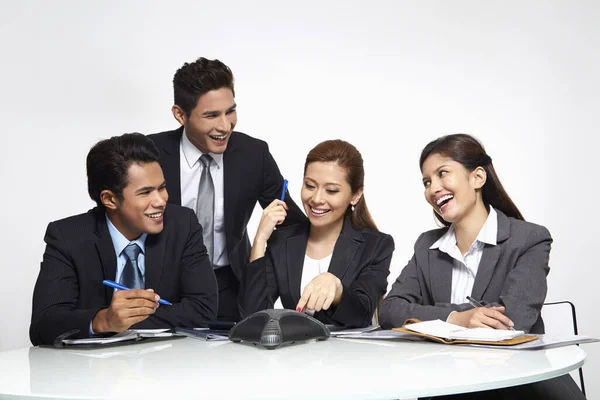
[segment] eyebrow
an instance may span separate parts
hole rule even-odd
[[[341,187],[343,185],[333,182],[327,182],[323,185],[332,185]],[[314,179],[307,177],[305,177],[305,180],[312,181],[310,182],[317,183]]]
[[[440,170],[441,169],[445,167],[449,167],[448,165],[444,164],[443,164],[433,171],[434,174]],[[422,182],[424,182],[429,179],[427,177],[423,177],[422,180]]]
[[[220,112],[216,110],[206,110],[208,111],[204,111],[202,115],[205,116],[207,116],[218,115]],[[237,105],[235,102],[233,105],[226,110],[226,114],[228,112],[230,112],[236,109]]]
[[[142,192],[154,190],[156,188],[153,186],[143,186],[145,187],[138,188],[135,193],[138,194]],[[166,180],[157,187],[159,188],[166,187]]]

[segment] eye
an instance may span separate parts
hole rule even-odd
[[[441,178],[445,176],[448,172],[449,171],[441,170],[439,172],[439,177]]]
[[[325,191],[329,194],[335,194],[339,192],[339,190],[335,189],[328,189]]]
[[[430,186],[431,182],[432,181],[426,180],[423,181],[423,186],[426,188]]]
[[[314,189],[314,186],[310,185],[312,184],[306,183],[304,184],[306,188],[311,190]]]
[[[236,112],[238,110],[235,109],[234,109],[227,111],[226,115],[227,114],[231,114]]]

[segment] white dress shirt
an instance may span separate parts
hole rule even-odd
[[[468,303],[466,296],[471,295],[472,290],[483,252],[485,244],[493,245],[497,245],[497,214],[490,204],[489,214],[477,237],[463,257],[457,246],[454,225],[451,225],[447,232],[432,245],[429,249],[438,249],[447,254],[453,258],[452,280],[451,303],[456,304]]]
[[[326,257],[322,259],[318,260],[313,259],[306,255],[305,256],[302,273],[300,292],[302,294],[306,286],[318,275],[324,272],[327,272],[329,267],[332,256],[332,253]],[[283,308],[280,298],[274,303],[274,308]],[[312,310],[308,310],[308,313],[312,315],[314,311],[311,313]]]
[[[204,167],[200,159],[203,153],[189,141],[184,128],[180,148],[180,169],[181,191],[181,202],[182,206],[188,207],[196,212],[197,208],[198,194],[200,179]],[[214,260],[211,260],[215,267],[224,266],[230,265],[227,252],[224,215],[224,193],[223,154],[219,154],[209,153],[214,161],[210,165],[210,170],[214,186],[215,197],[214,210],[214,228],[213,232],[214,246]]]

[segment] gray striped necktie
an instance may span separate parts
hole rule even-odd
[[[210,168],[213,158],[208,154],[204,154],[199,158],[204,167],[201,176],[198,190],[197,209],[197,216],[203,230],[203,240],[206,247],[211,262],[214,264],[213,254],[214,250],[213,232],[214,230],[214,209],[215,195],[214,186],[210,170]]]
[[[138,265],[138,257],[141,251],[140,247],[135,243],[130,243],[123,251],[127,259],[126,263],[120,278],[120,283],[131,289],[141,289],[145,288],[144,279]]]

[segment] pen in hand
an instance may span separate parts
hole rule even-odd
[[[288,182],[288,180],[286,179],[284,179],[283,184],[283,186],[280,198],[281,201],[285,201],[285,194],[287,190]]]
[[[479,301],[475,299],[470,296],[466,296],[467,301],[468,299],[469,304],[476,308],[481,307],[483,307],[488,308],[492,306],[488,305],[484,305]],[[508,326],[508,329],[511,330],[515,330],[514,327]]]
[[[102,283],[107,286],[117,289],[122,290],[131,290],[131,289],[123,285],[118,283],[111,280],[103,280]],[[158,301],[159,304],[167,305],[171,305],[173,304],[161,298]]]

